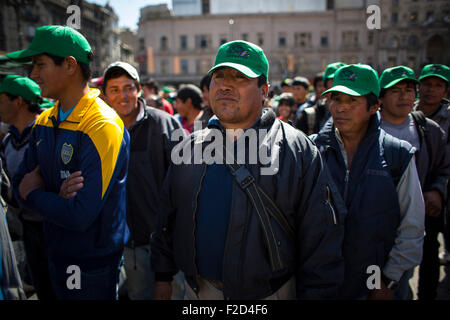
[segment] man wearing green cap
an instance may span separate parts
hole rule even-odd
[[[155,296],[159,299],[169,299],[171,292],[170,280],[180,268],[186,276],[186,299],[293,299],[297,298],[328,299],[337,298],[337,291],[343,275],[343,262],[341,254],[342,228],[341,222],[345,213],[343,202],[334,198],[335,188],[328,183],[329,175],[315,146],[299,131],[278,119],[272,109],[262,109],[268,93],[268,61],[262,49],[254,44],[240,40],[226,43],[219,48],[214,65],[211,69],[210,102],[215,115],[210,120],[207,128],[195,132],[175,148],[189,154],[185,161],[175,162],[169,169],[163,190],[158,225],[151,238],[152,260],[156,278]],[[262,152],[270,155],[263,164],[261,159],[251,162],[252,156]],[[234,155],[240,160],[238,165]]]
[[[436,196],[427,204],[427,208],[426,225],[426,235],[424,241],[424,257],[419,270],[419,288],[418,295],[419,299],[436,299],[437,287],[439,280],[439,257],[440,257],[443,264],[450,262],[450,255],[448,251],[450,247],[450,224],[448,220],[450,216],[450,197],[446,197],[440,198]],[[426,117],[433,120],[440,125],[446,134],[447,138],[447,151],[450,155],[450,102],[446,98],[449,92],[450,76],[450,69],[448,66],[439,64],[429,64],[423,68],[419,77],[420,84],[419,89],[419,100],[416,106],[416,110],[422,111]],[[443,232],[445,245],[446,249],[443,255],[439,256],[439,245],[438,236],[439,232]],[[432,216],[427,213],[434,211],[437,213]],[[447,190],[447,195],[450,194],[450,184]],[[447,207],[447,211],[442,211],[445,207]]]
[[[124,246],[129,236],[126,220],[126,183],[129,149],[129,135],[117,113],[99,98],[100,90],[88,88],[90,73],[89,65],[92,57],[90,45],[78,31],[66,26],[42,26],[37,29],[32,41],[27,49],[7,54],[10,58],[20,60],[33,60],[31,77],[40,86],[43,96],[57,100],[55,106],[43,112],[36,121],[31,136],[29,147],[13,180],[14,192],[19,201],[26,207],[44,216],[44,232],[47,244],[50,276],[57,299],[116,299],[120,265]]]
[[[402,140],[408,141],[416,150],[415,155],[416,165],[423,194],[427,216],[434,216],[440,213],[434,208],[441,205],[441,200],[445,198],[447,181],[450,174],[450,157],[446,156],[446,136],[437,123],[425,117],[421,111],[412,111],[417,92],[417,81],[412,69],[402,66],[385,69],[380,78],[380,85],[381,89],[380,98],[382,104],[381,119],[381,127],[388,133]],[[412,277],[414,269],[410,269],[401,279],[396,295],[400,299],[412,299],[412,294],[407,281]]]
[[[34,81],[28,78],[15,75],[7,75],[0,85],[0,116],[2,121],[10,125],[8,133],[3,140],[2,152],[2,156],[5,161],[5,169],[10,181],[17,171],[18,167],[24,156],[25,152],[28,148],[28,143],[30,139],[32,128],[41,111],[39,103],[43,101],[39,87]],[[8,202],[8,215],[16,214],[20,217],[23,230],[23,236],[26,258],[35,290],[40,300],[54,299],[54,295],[50,280],[48,268],[46,248],[43,231],[43,220],[42,216],[32,211],[25,208],[20,208],[14,198],[9,199],[5,197]]]
[[[317,95],[315,103],[310,107],[302,109],[295,121],[294,124],[295,127],[301,130],[306,134],[309,135],[318,133],[320,130],[331,117],[329,110],[329,104],[330,100],[322,96],[321,100],[318,95]],[[344,63],[340,62],[336,62],[328,65],[324,73],[322,74],[321,79],[323,85],[326,90],[331,88],[333,84],[333,80],[335,72],[341,67],[345,65]],[[321,93],[322,94],[324,90],[322,90]]]
[[[408,143],[393,137],[380,128],[378,96],[380,92],[379,80],[376,71],[367,65],[357,64],[342,67],[335,72],[333,87],[323,93],[330,94],[330,110],[334,122],[327,124],[314,140],[327,163],[340,194],[345,202],[348,210],[345,226],[345,236],[343,248],[345,263],[345,278],[340,294],[343,299],[392,299],[398,282],[405,271],[412,268],[420,263],[423,238],[423,228],[424,205],[413,154],[414,150]],[[374,267],[381,273],[374,273],[379,283],[369,287],[371,273]]]

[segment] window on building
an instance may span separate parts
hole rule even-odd
[[[180,49],[182,50],[186,50],[187,48],[187,36],[185,35],[181,35],[180,38]]]
[[[400,0],[392,0],[392,4],[394,5],[398,5],[399,1]]]
[[[165,75],[169,73],[169,64],[168,60],[164,59],[162,59],[161,62],[161,74]]]
[[[195,38],[195,47],[198,49],[205,49],[210,47],[211,43],[211,35],[201,34],[203,35],[196,35]]]
[[[241,36],[241,40],[248,41],[248,33],[242,33]]]
[[[312,37],[311,33],[295,33],[294,37],[295,39],[295,45],[296,47],[307,48],[311,48],[312,44],[311,41],[311,37]]]
[[[210,12],[210,1],[208,0],[202,0],[202,14],[209,14]]]
[[[390,37],[388,40],[387,47],[393,49],[398,48],[399,42],[398,38],[396,37]]]
[[[391,22],[394,26],[395,25],[398,23],[398,13],[392,13],[391,20]]]
[[[168,40],[166,36],[162,36],[160,39],[160,46],[161,50],[167,50],[168,48]]]
[[[358,32],[356,31],[343,31],[342,34],[342,43],[344,46],[353,47],[357,46],[358,44]]]
[[[334,8],[334,0],[327,0],[326,4],[327,6],[327,10],[333,10]]]
[[[328,33],[327,31],[323,31],[322,33],[321,31],[321,47],[328,47]]]
[[[141,51],[145,50],[145,39],[143,38],[139,38],[139,50]]]
[[[426,21],[431,21],[433,20],[434,12],[432,11],[428,11],[426,14]]]
[[[257,36],[258,40],[258,44],[259,46],[263,46],[264,44],[264,34],[262,33],[258,33]]]
[[[418,13],[416,12],[411,12],[409,18],[411,23],[417,23],[418,19]]]
[[[412,48],[417,47],[419,41],[417,36],[413,35],[411,35],[410,37],[409,35],[408,42],[408,46]]]
[[[181,71],[182,74],[188,74],[188,60],[184,59],[181,59],[180,63]]]
[[[286,33],[282,32],[284,33],[280,33],[279,36],[279,47],[286,47]]]
[[[227,41],[227,36],[225,34],[221,34],[223,35],[220,35],[219,46],[226,43]]]

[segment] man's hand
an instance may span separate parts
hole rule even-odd
[[[441,213],[442,209],[442,198],[439,192],[434,190],[432,191],[428,191],[423,193],[425,205],[425,210],[426,214],[432,217],[439,217]]]
[[[35,190],[36,189],[45,189],[45,185],[43,180],[40,174],[40,170],[38,165],[34,170],[29,173],[25,174],[22,180],[19,185],[19,193],[22,199],[26,200],[29,193]]]
[[[379,281],[381,282],[381,286],[380,289],[375,289],[370,291],[368,298],[368,300],[393,300],[394,298],[394,290],[391,290],[387,288],[385,283],[383,281]]]
[[[81,171],[76,171],[66,178],[62,184],[60,189],[59,196],[65,199],[70,199],[76,196],[78,190],[80,190],[84,185],[83,183],[84,179],[81,175]]]
[[[155,300],[170,300],[172,295],[172,287],[171,282],[157,281],[156,280],[154,294]]]

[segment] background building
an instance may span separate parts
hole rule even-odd
[[[81,14],[81,29],[79,30],[87,39],[93,48],[94,54],[94,59],[90,66],[93,71],[93,77],[100,76],[107,65],[121,58],[121,50],[119,38],[118,18],[113,9],[110,5],[101,6],[96,4],[89,3],[83,0],[2,0],[0,3],[0,54],[22,49],[26,48],[32,39],[36,28],[43,25],[66,25],[67,21],[71,14],[67,12],[67,8],[71,5],[79,5]]]

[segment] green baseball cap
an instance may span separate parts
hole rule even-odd
[[[353,64],[351,65],[343,66],[337,70],[334,76],[333,87],[322,93],[322,95],[331,92],[341,92],[353,96],[363,96],[373,92],[378,98],[380,91],[380,87],[378,75],[374,69],[368,65],[362,64]]]
[[[380,89],[387,89],[404,80],[411,80],[417,83],[420,83],[415,77],[414,71],[410,68],[403,66],[399,66],[385,69],[381,75],[380,80]]]
[[[55,102],[54,102],[48,99],[44,98],[43,97],[43,101],[39,104],[40,107],[44,109],[48,109],[54,106]]]
[[[42,26],[36,29],[33,39],[28,48],[23,50],[13,52],[6,54],[7,57],[14,60],[25,61],[29,60],[34,56],[41,54],[46,53],[61,57],[73,56],[78,61],[90,65],[90,57],[92,50],[88,42],[84,36],[73,28],[66,26]]]
[[[15,96],[19,96],[28,101],[32,102],[37,103],[41,101],[41,91],[37,83],[30,79],[31,78],[24,77],[17,75],[7,75],[0,84],[0,93],[7,93]]]
[[[345,63],[341,62],[334,62],[336,63],[332,63],[327,66],[325,71],[322,77],[323,82],[324,82],[328,79],[330,79],[334,78],[335,74],[336,71],[340,68],[346,65]]]
[[[209,73],[221,67],[231,67],[241,72],[249,78],[256,78],[263,74],[268,81],[269,63],[262,49],[258,46],[252,43],[241,40],[236,40],[224,44],[219,48],[214,65],[209,71]]]
[[[438,77],[450,83],[450,69],[448,66],[440,64],[431,64],[427,65],[423,68],[419,77],[419,81],[427,77],[433,76]]]

